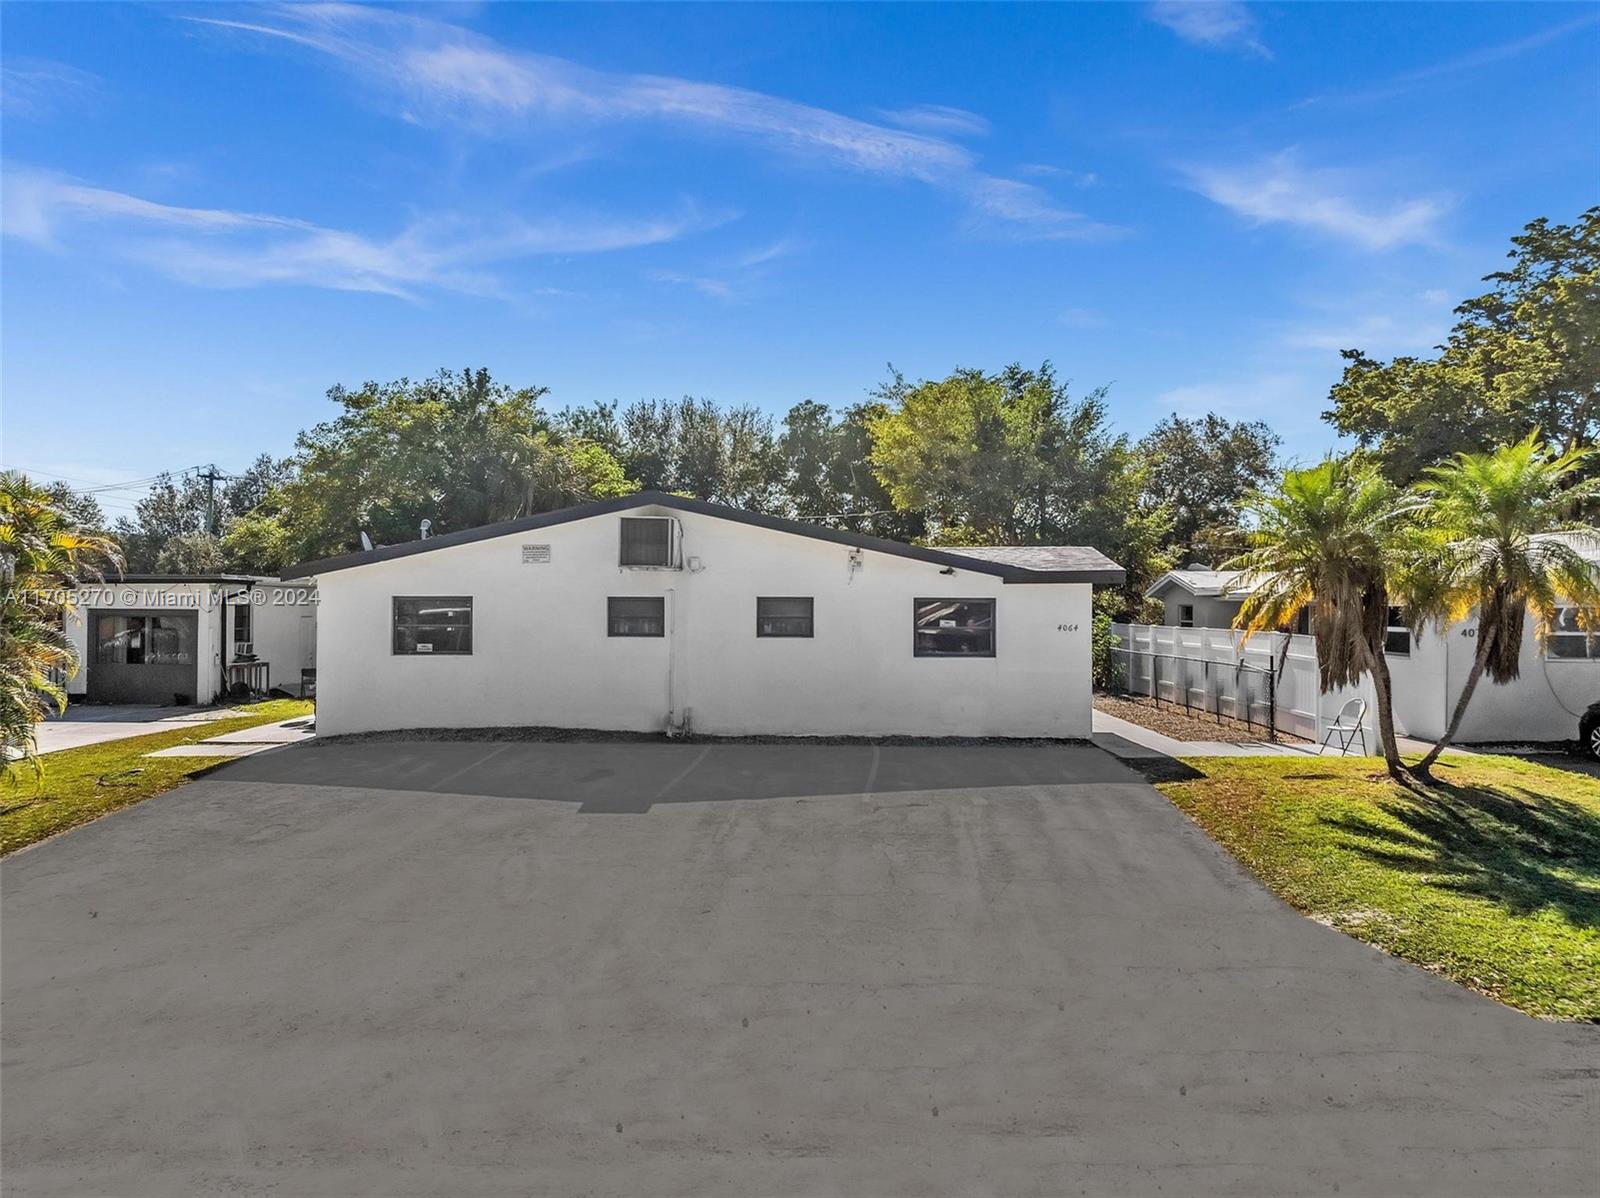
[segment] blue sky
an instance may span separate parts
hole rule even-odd
[[[481,363],[503,381],[552,387],[551,405],[691,393],[783,411],[803,398],[854,404],[894,365],[913,378],[1050,358],[1079,391],[1108,383],[1114,421],[1137,434],[1171,411],[1269,420],[1295,457],[1317,456],[1333,442],[1318,416],[1346,345],[1382,355],[1426,351],[1529,218],[1571,219],[1600,197],[1600,15],[1592,5],[1147,4],[1027,6],[121,6],[7,3],[0,11],[4,49],[2,462],[87,483],[115,482],[211,461],[233,469],[331,414],[325,388]]]

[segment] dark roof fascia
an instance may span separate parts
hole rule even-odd
[[[280,573],[280,579],[310,577],[563,524],[642,507],[656,507],[699,514],[775,531],[999,577],[1006,582],[1085,582],[1115,585],[1123,582],[1124,572],[1120,569],[1045,572],[1022,569],[939,550],[738,509],[697,499],[657,492],[637,492],[627,496],[588,503],[537,515],[441,534],[427,539],[295,564]]]

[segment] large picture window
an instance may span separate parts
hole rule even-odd
[[[608,637],[665,637],[664,597],[652,597],[610,597],[607,602],[607,615]]]
[[[810,597],[758,597],[756,632],[757,637],[793,637],[808,638],[814,636],[814,599]]]
[[[396,597],[393,601],[393,653],[397,655],[468,655],[472,654],[473,598],[458,597]]]
[[[943,599],[919,598],[914,600],[914,654],[919,657],[995,657],[995,599]]]
[[[141,615],[100,615],[96,621],[94,660],[95,664],[138,665],[192,665],[194,661],[195,622],[179,616]]]

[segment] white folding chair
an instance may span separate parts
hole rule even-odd
[[[1349,700],[1342,706],[1334,722],[1328,726],[1322,744],[1324,748],[1328,747],[1330,739],[1336,736],[1340,739],[1341,756],[1346,755],[1351,744],[1359,738],[1363,756],[1367,755],[1364,724],[1367,707],[1364,699],[1357,697]]]

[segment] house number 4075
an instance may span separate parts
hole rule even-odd
[[[1067,632],[1076,632],[1080,626],[1076,623],[1064,623],[1058,625],[1058,631]]]

